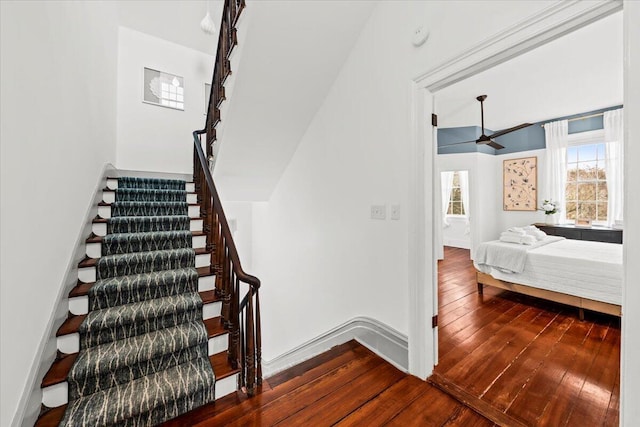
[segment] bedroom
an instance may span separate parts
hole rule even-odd
[[[617,424],[617,401],[619,383],[620,319],[586,310],[585,321],[580,320],[580,309],[485,286],[483,296],[476,289],[476,270],[471,260],[476,259],[480,243],[498,239],[507,229],[538,223],[572,223],[577,219],[591,219],[590,233],[601,229],[597,226],[617,225],[608,214],[604,176],[603,112],[619,110],[622,105],[622,11],[509,61],[440,91],[435,95],[438,128],[437,180],[449,183],[435,196],[434,204],[440,205],[443,225],[438,231],[436,249],[439,253],[439,361],[436,372],[443,381],[452,383],[473,398],[489,403],[498,411],[528,425],[548,423],[552,420],[566,422],[586,414],[597,424]],[[552,188],[543,124],[566,118],[568,122],[569,147],[564,169],[580,175],[594,174],[593,182],[578,191],[578,183],[569,182],[563,197]],[[537,169],[536,199],[529,210],[503,210],[503,176],[505,160],[535,158]],[[523,123],[534,124],[496,139],[505,149],[495,150],[474,142],[482,134],[479,95],[488,95],[483,103],[486,134]],[[556,201],[564,197],[558,219],[539,210],[545,199]],[[585,347],[598,345],[591,339],[597,337],[603,343],[587,361]],[[549,380],[551,373],[558,377]],[[576,401],[567,403],[570,396]],[[589,401],[588,396],[600,401]]]

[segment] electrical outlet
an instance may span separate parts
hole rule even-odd
[[[371,219],[384,220],[386,219],[386,205],[371,205]]]
[[[398,204],[392,204],[390,210],[390,216],[392,220],[399,220],[400,218],[400,205]]]

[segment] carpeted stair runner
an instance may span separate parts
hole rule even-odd
[[[214,400],[215,379],[208,356],[208,334],[202,319],[202,301],[198,293],[198,275],[196,268],[184,181],[137,178],[119,178],[116,199],[112,205],[111,218],[107,220],[107,234],[102,241],[102,257],[96,261],[96,282],[89,290],[89,312],[80,327],[80,351],[68,375],[69,402],[61,426],[149,426],[161,423]]]

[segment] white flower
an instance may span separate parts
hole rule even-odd
[[[554,205],[550,203],[545,203],[547,204],[543,204],[542,207],[545,211],[552,211],[556,208],[555,207]]]

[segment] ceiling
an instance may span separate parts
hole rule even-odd
[[[485,127],[495,131],[514,126],[523,122],[536,122],[622,104],[623,100],[623,56],[622,11],[610,16],[470,78],[455,84],[436,93],[436,108],[440,128],[480,125],[480,107],[476,97],[483,94],[489,95],[485,103]]]
[[[138,0],[122,0],[118,2],[118,16],[120,25],[175,43],[212,55],[214,54],[218,38],[218,34],[210,35],[203,32],[200,27],[201,20],[205,17],[208,4],[211,16],[218,30],[224,2],[220,0],[166,0],[160,1]]]

